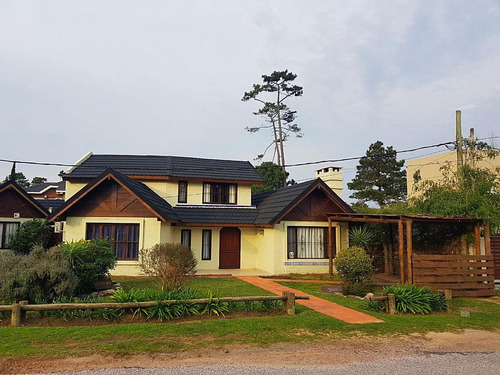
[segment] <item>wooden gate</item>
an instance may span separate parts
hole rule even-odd
[[[452,291],[454,297],[481,297],[494,296],[494,276],[493,257],[490,255],[469,255],[465,256],[459,255],[429,255],[413,254],[413,280],[414,284],[428,286],[435,290],[441,290],[448,289]]]
[[[500,279],[500,236],[492,236],[491,239],[491,252],[493,257],[494,265],[494,275],[496,279]]]

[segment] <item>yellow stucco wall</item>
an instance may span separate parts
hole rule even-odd
[[[168,230],[163,228],[162,223],[155,218],[125,218],[103,217],[68,217],[66,220],[65,230],[63,236],[63,240],[68,242],[77,241],[81,239],[85,239],[86,233],[86,223],[139,224],[139,248],[149,248],[156,244],[161,242],[161,238],[162,230]],[[118,261],[117,267],[110,273],[114,275],[139,275],[140,272],[136,261]]]
[[[86,183],[77,183],[66,181],[65,190],[65,202],[80,190],[88,184]]]
[[[412,160],[406,162],[407,180],[407,190],[408,198],[414,197],[418,195],[418,193],[414,191],[414,173],[418,170],[420,170],[420,174],[422,181],[426,180],[435,181],[441,180],[443,175],[440,169],[442,166],[449,165],[454,170],[456,170],[457,162],[456,151],[450,151],[438,154]],[[496,157],[495,159],[490,159],[486,157],[476,163],[476,166],[482,168],[489,169],[493,171],[500,166],[500,157]]]

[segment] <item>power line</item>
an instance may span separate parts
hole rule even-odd
[[[7,159],[0,159],[1,162],[32,165],[49,166],[68,167],[91,168],[108,168],[108,165],[92,165],[88,166],[79,164],[53,163],[47,162],[27,161]],[[284,167],[295,167],[318,164],[325,163],[334,163],[357,160],[365,156],[366,155],[359,156],[334,159],[330,159],[306,162],[289,164]],[[397,154],[414,152],[416,151],[455,144],[455,141],[449,141],[431,145],[422,146],[414,148],[396,151]],[[193,171],[199,170],[202,171],[222,171],[241,170],[245,168],[191,168],[186,169]],[[495,139],[500,138],[500,136],[493,136],[491,137],[478,138],[478,140],[491,139]],[[172,172],[179,171],[185,171],[185,168],[181,169],[171,168],[168,170]],[[136,168],[126,167],[126,169],[131,170],[137,169],[138,170],[144,171],[144,168]]]

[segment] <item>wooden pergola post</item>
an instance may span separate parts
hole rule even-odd
[[[398,219],[398,230],[399,250],[400,272],[400,276],[401,284],[405,284],[405,280],[404,253],[404,236],[403,223],[402,219]]]
[[[406,220],[406,225],[407,247],[407,282],[411,284],[413,283],[413,277],[412,256],[412,220]]]
[[[476,255],[481,255],[480,242],[480,230],[479,225],[477,222],[474,227],[475,245],[475,251]]]
[[[485,251],[485,255],[491,255],[491,249],[490,230],[490,223],[488,222],[487,221],[484,225],[484,235]]]
[[[329,275],[332,276],[333,274],[333,252],[332,233],[332,222],[330,217],[328,217],[328,246],[329,266]]]

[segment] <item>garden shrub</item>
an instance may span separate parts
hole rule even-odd
[[[335,267],[342,281],[346,283],[355,284],[363,284],[371,281],[374,271],[371,258],[362,247],[350,247],[345,249],[340,250],[335,259]]]
[[[25,222],[21,224],[9,242],[9,248],[17,254],[29,254],[32,249],[36,246],[44,248],[48,246],[52,232],[52,229],[49,224],[48,220],[42,219],[33,219]]]
[[[395,295],[396,305],[396,311],[400,313],[427,314],[433,310],[437,310],[441,311],[446,309],[446,301],[444,296],[433,292],[428,286],[421,287],[411,284],[407,284],[405,285],[400,285],[385,287],[383,291],[387,294],[391,293]]]
[[[72,268],[68,259],[61,249],[57,248],[53,248],[46,251],[41,248],[35,248],[30,255],[6,254],[0,254],[0,300],[3,303],[11,303],[22,300],[27,300],[31,303],[40,302],[50,302],[59,297],[71,297],[77,286],[78,280]]]
[[[162,243],[154,245],[151,249],[141,249],[139,253],[139,265],[143,273],[150,276],[158,277],[161,283],[162,288],[166,290],[172,290],[177,289],[183,286],[189,276],[195,274],[196,270],[197,262],[191,249],[184,245],[177,243]]]
[[[76,292],[80,294],[93,292],[95,289],[95,283],[101,280],[108,275],[110,270],[114,268],[116,264],[116,257],[109,241],[105,239],[95,239],[87,241],[83,240],[61,244],[61,248],[69,259],[72,267],[79,280]]]
[[[373,284],[355,283],[344,282],[342,285],[342,294],[347,295],[352,295],[364,297],[367,293],[369,293],[373,292],[374,288]]]

